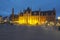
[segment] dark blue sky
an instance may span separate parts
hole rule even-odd
[[[33,10],[39,10],[40,7],[42,11],[43,10],[52,10],[54,7],[56,10],[56,15],[57,13],[56,17],[60,16],[60,0],[0,0],[0,15],[1,15],[5,16],[10,15],[12,10],[10,9],[15,8],[15,14],[16,14],[21,11],[22,11],[28,7],[29,7]]]

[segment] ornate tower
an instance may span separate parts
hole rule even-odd
[[[28,25],[29,20],[30,22],[31,10],[29,6],[26,11],[27,17],[27,21],[26,19],[27,23]]]
[[[13,21],[14,19],[14,8],[12,8],[11,20]]]
[[[39,24],[40,26],[41,19],[40,21],[41,17],[40,19],[41,9],[39,7],[39,19],[38,17]]]
[[[12,17],[14,17],[14,8],[12,8]]]

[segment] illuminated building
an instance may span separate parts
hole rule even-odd
[[[12,9],[12,19],[14,19],[15,21],[16,22],[20,24],[25,24],[36,25],[40,25],[45,24],[49,22],[51,23],[56,21],[56,13],[55,9],[46,11],[37,10],[39,11],[33,11],[29,8],[26,8],[28,9],[24,11],[19,13],[17,16],[17,19],[14,15],[14,11],[13,10],[15,9]],[[16,18],[17,20],[15,20]]]

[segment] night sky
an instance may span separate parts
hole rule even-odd
[[[15,14],[20,13],[18,12],[22,11],[28,7],[29,7],[33,10],[39,10],[40,7],[42,11],[43,9],[44,11],[47,10],[52,10],[54,7],[56,10],[56,15],[57,13],[56,18],[59,16],[60,16],[60,0],[0,0],[0,15],[5,16],[9,16],[10,15],[12,10],[10,9],[15,8]]]

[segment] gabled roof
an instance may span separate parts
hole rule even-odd
[[[23,12],[22,13],[21,11],[20,16],[23,16]]]
[[[48,11],[41,11],[41,13],[50,13],[54,12],[50,10]]]
[[[49,14],[50,14],[54,11],[50,10],[49,11],[32,11],[32,15],[39,15],[39,12],[40,12],[41,15],[43,13],[45,16],[47,12]]]

